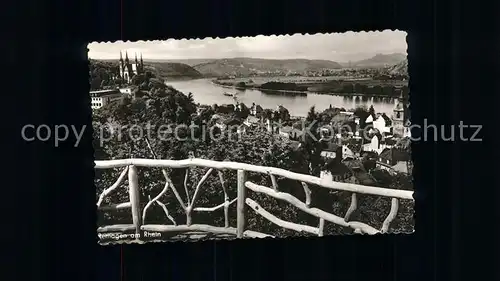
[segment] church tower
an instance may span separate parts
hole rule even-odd
[[[124,61],[122,56],[122,52],[120,51],[119,69],[119,75],[122,79],[124,76],[124,69],[125,69],[124,65]]]
[[[135,54],[134,63],[131,63],[128,56],[128,52],[126,50],[125,55],[125,59],[123,59],[122,52],[120,51],[119,71],[119,75],[126,83],[130,83],[131,80],[133,76],[143,73],[144,68],[142,56],[142,52],[140,55],[140,63],[136,52]]]
[[[393,111],[392,122],[393,130],[393,134],[394,136],[403,137],[405,134],[405,126],[408,119],[406,106],[406,101],[403,95],[403,90],[401,90],[399,98],[395,101],[395,107]]]

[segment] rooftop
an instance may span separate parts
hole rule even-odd
[[[395,162],[403,161],[407,161],[411,160],[410,158],[410,154],[406,151],[394,148],[385,148],[380,154],[380,158],[387,160],[389,160]]]
[[[115,94],[121,94],[121,92],[117,89],[106,89],[108,90],[104,90],[90,91],[90,95],[93,96],[103,96]]]
[[[251,123],[257,123],[259,122],[259,118],[250,115],[250,116],[247,117],[247,121]]]

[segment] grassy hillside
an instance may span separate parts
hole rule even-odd
[[[335,69],[343,67],[336,62],[324,60],[289,59],[285,60],[258,59],[256,58],[231,58],[229,59],[219,59],[199,64],[194,66],[195,69],[205,76],[213,77],[230,75],[241,76],[247,76],[252,74],[275,73],[301,72],[308,71],[319,71],[325,69]]]

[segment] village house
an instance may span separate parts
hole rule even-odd
[[[285,126],[281,128],[277,128],[279,129],[279,134],[287,138],[292,140],[296,140],[302,136],[303,132],[290,126]]]
[[[373,115],[371,114],[369,114],[365,120],[365,126],[369,126],[373,127],[373,123],[375,119]]]
[[[349,122],[354,122],[355,118],[354,119],[353,113],[349,112],[339,112],[339,113],[332,117],[330,121],[330,125],[333,127],[336,132],[340,132],[341,127],[345,124]]]
[[[355,153],[347,146],[349,145],[343,144],[342,147],[342,158],[345,159],[355,159],[356,157]]]
[[[377,129],[381,134],[389,134],[391,131],[391,125],[392,123],[390,119],[387,115],[383,114],[378,114],[378,116],[373,122],[373,128]]]
[[[382,147],[381,143],[382,139],[382,136],[379,134],[374,134],[372,137],[370,142],[365,144],[363,144],[363,151],[372,151],[377,153],[378,154],[386,147]]]
[[[256,103],[252,103],[252,105],[250,109],[250,115],[255,116],[263,111],[263,108],[259,105],[254,104]]]
[[[318,132],[320,136],[322,139],[326,138],[330,138],[332,137],[334,133],[333,131],[333,127],[329,126],[323,126],[319,128],[318,127]]]
[[[97,109],[102,107],[114,101],[120,100],[123,95],[118,89],[113,89],[109,90],[106,90],[90,91],[91,101],[91,108],[93,109]]]
[[[197,114],[196,112],[197,115],[201,115],[204,111],[210,109],[211,107],[212,106],[204,105],[199,105],[196,110],[197,110]]]
[[[393,148],[385,148],[379,155],[377,163],[377,167],[391,171],[406,173],[408,173],[408,165],[411,160],[411,156],[408,152],[401,149]]]
[[[327,160],[330,159],[338,159],[339,162],[342,158],[342,145],[339,145],[335,143],[327,141],[324,141],[321,143],[322,149],[321,153],[320,151],[320,156]]]
[[[393,146],[397,144],[397,140],[391,135],[387,135],[384,139],[384,142],[388,147]]]
[[[132,87],[127,87],[125,88],[120,88],[119,91],[123,94],[124,94],[132,95]]]
[[[265,120],[266,128],[267,132],[272,133],[279,133],[279,127],[270,120],[272,119],[266,118]]]
[[[240,123],[237,119],[231,118],[226,118],[220,115],[216,114],[214,114],[211,119],[214,121],[214,126],[219,128],[221,131],[225,131],[226,130],[231,126],[231,127],[235,132],[237,129],[238,125],[240,125]]]
[[[258,126],[259,122],[260,124],[260,119],[254,116],[250,115],[245,119],[246,120],[242,123],[248,127],[251,127]]]

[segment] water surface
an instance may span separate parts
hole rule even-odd
[[[210,79],[198,79],[194,80],[174,81],[168,81],[165,83],[186,94],[192,92],[195,102],[209,105],[216,104],[220,105],[234,103],[234,98],[222,95],[224,92],[237,93],[238,101],[245,103],[248,107],[254,102],[265,108],[275,109],[277,105],[282,105],[287,108],[292,116],[306,116],[311,106],[315,106],[317,112],[326,109],[331,105],[338,108],[351,109],[363,105],[368,106],[373,105],[376,112],[391,115],[394,107],[394,98],[366,97],[357,96],[353,97],[308,93],[307,96],[291,96],[275,94],[266,94],[259,90],[250,89],[242,90],[227,88],[213,84]]]

